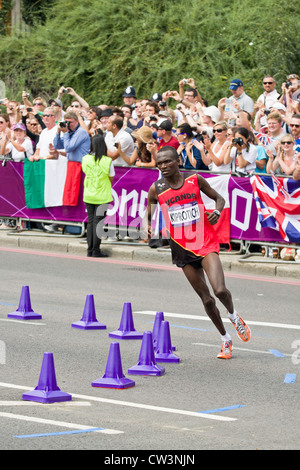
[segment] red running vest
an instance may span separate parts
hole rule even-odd
[[[191,262],[199,260],[199,257],[203,257],[212,252],[219,252],[220,246],[213,226],[208,222],[207,217],[204,213],[205,209],[204,204],[202,199],[196,174],[188,175],[184,175],[184,184],[178,189],[174,189],[170,187],[163,177],[155,183],[158,199],[165,222],[165,225],[172,253],[172,259],[173,263],[181,267]]]

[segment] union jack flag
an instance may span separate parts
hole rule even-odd
[[[259,221],[262,226],[278,230],[284,242],[300,243],[300,181],[296,181],[288,178],[278,178],[273,175],[269,176],[252,176],[250,179],[258,212]]]

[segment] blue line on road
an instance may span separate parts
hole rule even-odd
[[[294,383],[296,380],[296,374],[286,374],[285,376],[284,383]]]
[[[279,351],[275,349],[269,349],[270,352],[276,357],[285,357],[285,355]]]
[[[20,439],[29,438],[41,437],[56,436],[67,435],[72,434],[76,434],[93,432],[101,430],[104,430],[104,428],[89,428],[91,429],[79,430],[75,430],[62,432],[48,433],[39,434],[23,435],[19,435],[13,436]]]
[[[246,406],[244,405],[235,405],[227,407],[226,407],[210,410],[202,411],[198,413],[202,413],[207,414],[219,412],[226,411],[234,409],[242,408]]]

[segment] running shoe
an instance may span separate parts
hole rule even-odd
[[[251,336],[251,332],[250,329],[240,316],[237,313],[237,317],[235,320],[231,320],[231,321],[235,328],[240,339],[245,342],[249,341]]]
[[[217,358],[224,359],[230,359],[232,356],[232,341],[230,340],[222,343],[222,346],[220,351],[218,354]]]

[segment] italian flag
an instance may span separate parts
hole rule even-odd
[[[80,189],[81,177],[81,163],[68,161],[65,156],[59,156],[57,160],[42,159],[38,161],[31,162],[26,158],[24,162],[24,183],[26,207],[32,209],[47,207],[65,206],[76,206],[78,202],[78,197]]]

